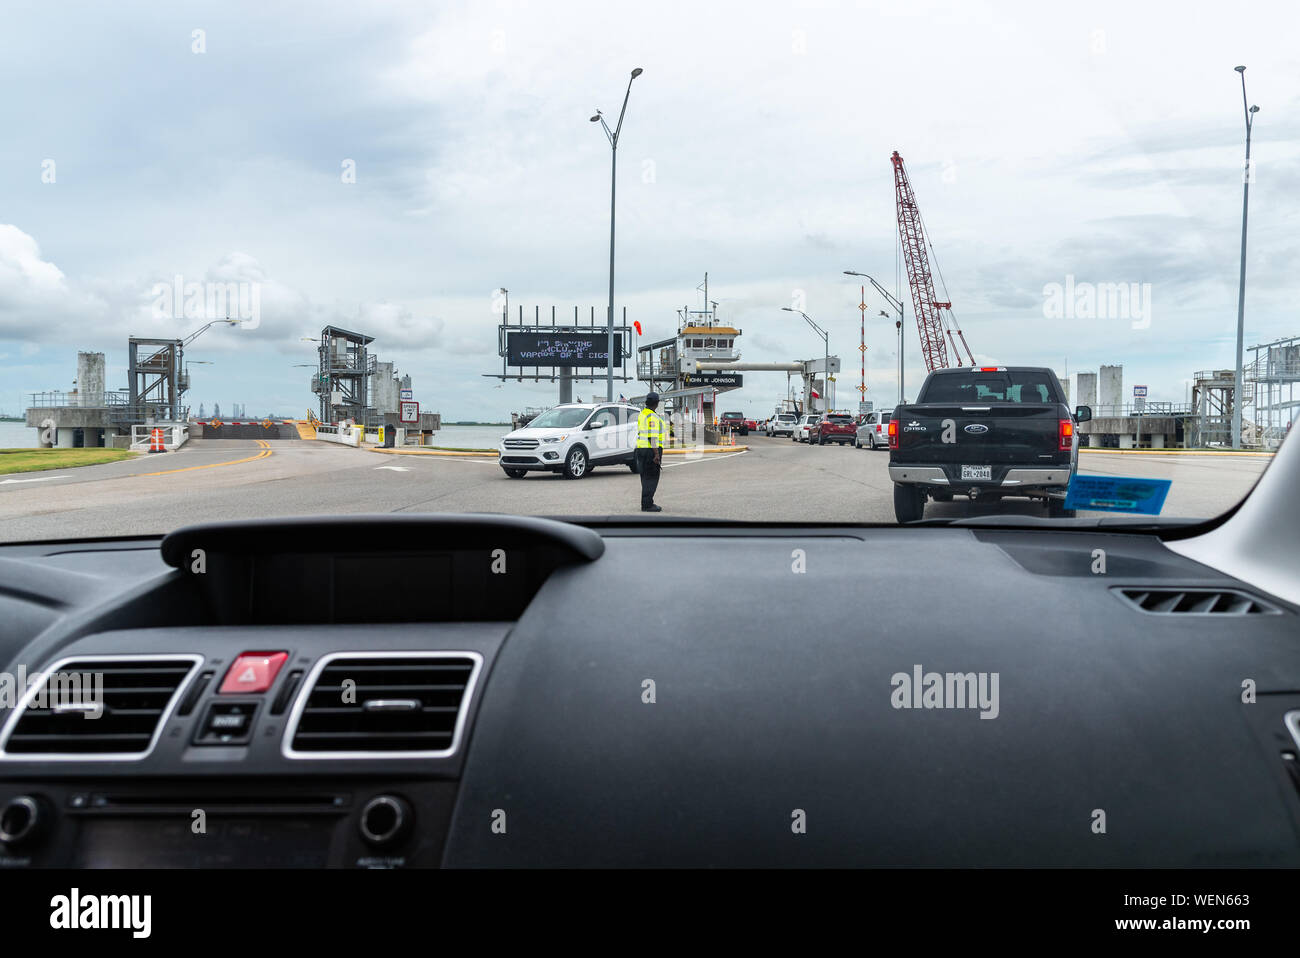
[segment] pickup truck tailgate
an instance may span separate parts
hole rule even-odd
[[[927,404],[923,407],[903,408],[898,416],[898,445],[894,460],[911,464],[960,462],[974,464],[1020,464],[1069,462],[1070,450],[1060,450],[1060,420],[1058,404],[1009,403],[986,407]],[[943,441],[946,435],[952,442]]]

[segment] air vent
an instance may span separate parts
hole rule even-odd
[[[1236,615],[1281,614],[1281,610],[1248,593],[1227,589],[1147,589],[1123,588],[1115,591],[1128,602],[1143,611],[1158,614],[1215,614]]]
[[[338,653],[324,657],[315,665],[291,714],[286,732],[284,754],[290,758],[434,758],[451,756],[458,747],[465,716],[482,659],[477,653],[455,652],[422,653]]]
[[[138,759],[149,753],[160,734],[162,723],[174,707],[180,691],[201,660],[200,656],[140,656],[132,655],[60,660],[47,673],[36,675],[5,729],[0,757],[17,760],[102,759]]]

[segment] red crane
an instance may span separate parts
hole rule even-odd
[[[958,366],[963,366],[957,346],[958,337],[972,367],[975,362],[951,309],[951,302],[938,300],[926,250],[928,243],[921,214],[899,153],[895,150],[891,156],[894,172],[899,236],[904,258],[927,372],[950,366],[945,335],[953,348],[953,356]]]

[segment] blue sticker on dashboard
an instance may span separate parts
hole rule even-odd
[[[1103,511],[1156,515],[1160,514],[1172,480],[1121,477],[1076,475],[1071,480],[1065,504],[1066,509],[1076,510]]]

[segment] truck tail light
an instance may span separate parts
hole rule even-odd
[[[1070,419],[1059,419],[1059,450],[1064,451],[1069,451],[1072,447],[1072,441],[1074,433],[1074,422]]]
[[[898,427],[897,420],[891,420],[888,425],[889,445],[890,449],[898,449]]]

